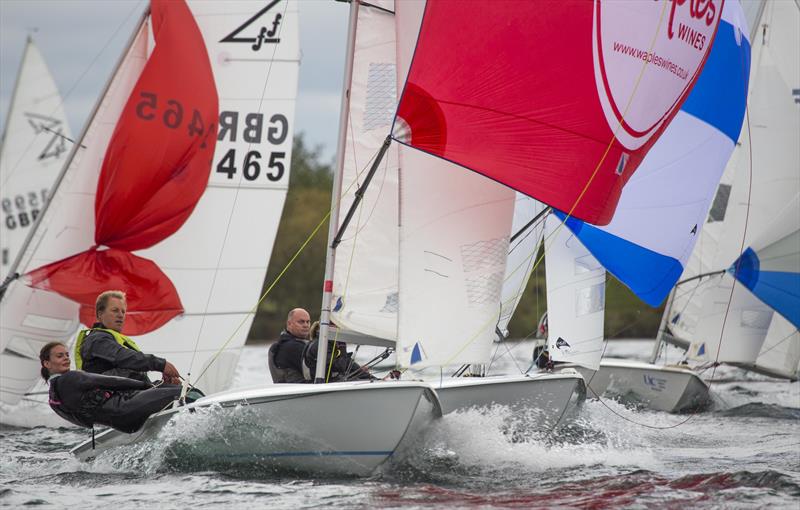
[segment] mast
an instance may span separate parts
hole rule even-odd
[[[317,360],[314,383],[324,383],[326,370],[327,353],[333,285],[333,274],[335,259],[335,250],[333,243],[337,231],[339,220],[339,200],[340,200],[346,143],[346,138],[349,116],[350,96],[359,2],[355,0],[351,0],[348,27],[348,36],[346,54],[346,59],[340,110],[340,119],[337,146],[337,157],[332,189],[331,210],[329,221],[329,227],[322,301],[320,317],[320,334],[318,342]]]
[[[54,196],[61,184],[77,152],[83,145],[83,140],[105,97],[112,82],[129,51],[136,37],[150,12],[149,6],[143,13],[105,85],[79,137],[79,142],[74,144],[61,170],[55,180],[50,191],[50,197]],[[5,281],[0,283],[0,303],[9,285],[18,277],[17,271],[22,261],[24,255],[31,243],[36,232],[52,201],[47,199],[39,213],[14,260],[9,268]]]

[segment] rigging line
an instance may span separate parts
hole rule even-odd
[[[526,224],[522,227],[514,234],[510,237],[509,243],[513,243],[521,234],[525,232],[535,224],[540,218],[544,216],[553,209],[549,206],[548,206],[538,213]]]
[[[325,223],[328,219],[330,215],[330,210],[317,225],[290,259],[285,266],[275,278],[253,307],[250,313],[246,314],[235,329],[213,356],[196,380],[199,380],[204,374],[213,364],[228,344],[235,336],[239,330],[248,319],[249,315],[253,314],[257,311],[259,306],[277,284],[310,242],[316,235],[319,230]]]
[[[196,338],[195,345],[187,374],[187,378],[189,378],[195,361],[200,339],[205,327],[206,316],[216,285],[217,278],[219,274],[219,267],[222,260],[230,233],[234,212],[236,208],[241,187],[244,177],[244,170],[239,177],[235,190],[233,200],[229,211],[223,239],[218,255],[216,265],[206,300],[204,311]],[[262,112],[267,87],[273,66],[273,60],[277,52],[278,46],[276,43],[272,49],[272,54],[267,69],[258,106],[258,112]],[[285,1],[282,14],[284,20],[286,17],[286,11],[289,3]],[[277,37],[281,36],[285,24],[279,24],[279,29]],[[212,359],[207,366],[210,366],[217,358],[221,352],[220,350]],[[247,150],[248,154],[253,146],[253,142],[248,142]],[[241,323],[236,329],[234,334],[241,328]],[[233,338],[231,337],[226,341],[226,345]],[[213,156],[211,163],[213,166]]]
[[[64,135],[60,132],[55,131],[45,126],[41,126],[41,129],[46,131],[60,138],[70,142],[71,143],[75,144],[78,143],[74,140]],[[81,143],[80,147],[85,149],[87,147]]]
[[[99,58],[106,50],[113,40],[122,32],[122,28],[130,19],[135,12],[141,8],[142,2],[140,1],[135,4],[134,8],[130,10],[123,20],[116,28],[103,46],[69,89],[60,99],[59,104],[54,108],[50,114],[51,117],[58,109],[64,105],[64,101],[75,89],[81,81],[95,64]],[[10,179],[18,169],[24,158],[36,141],[38,133],[31,141],[22,153],[19,159],[11,168],[2,182],[2,186],[5,187]],[[9,115],[13,105],[9,105]],[[8,130],[8,124],[6,123],[5,129]],[[6,120],[10,120],[10,116]],[[85,148],[82,144],[81,147]]]
[[[384,166],[381,183],[374,203],[369,215],[362,225],[358,230],[363,230],[376,210],[385,185],[388,173],[388,158],[386,158],[384,162]],[[356,180],[366,171],[377,156],[380,150],[378,149],[368,161],[361,171],[357,171]],[[344,237],[343,235],[342,242],[349,241],[354,237]],[[358,168],[357,164],[355,168]],[[355,153],[354,158],[355,160]]]
[[[793,337],[797,332],[796,330],[787,335],[779,341],[767,349],[763,351],[759,352],[759,357],[769,352],[782,344]]]

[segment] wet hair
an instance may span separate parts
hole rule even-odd
[[[116,298],[126,302],[126,295],[124,292],[117,290],[110,290],[102,293],[97,297],[95,308],[96,312],[96,316],[100,317],[99,316],[106,308],[110,299],[112,298]]]
[[[309,332],[309,339],[314,340],[319,338],[320,330],[320,325],[319,321],[315,321],[311,326]]]
[[[49,370],[44,366],[44,362],[49,360],[52,349],[57,346],[62,346],[67,347],[61,342],[50,342],[45,345],[42,348],[39,355],[41,367],[40,369],[40,373],[45,382],[49,381],[50,375]]]

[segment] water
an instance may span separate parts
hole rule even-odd
[[[234,470],[193,461],[188,453],[200,427],[215,427],[214,418],[170,429],[169,435],[141,445],[115,450],[91,463],[78,462],[66,450],[87,438],[86,432],[74,428],[0,427],[0,507],[40,506],[46,508],[182,508],[186,507],[357,508],[608,508],[797,508],[800,503],[800,384],[780,382],[723,367],[714,376],[727,382],[713,385],[716,401],[713,411],[695,415],[679,415],[633,410],[613,401],[588,401],[571,422],[549,433],[526,427],[525,418],[502,407],[449,414],[435,424],[410,457],[394,464],[369,479],[304,478],[292,473],[278,473],[256,467]],[[246,347],[235,378],[238,385],[254,384],[267,380],[265,347]],[[650,347],[640,342],[612,342],[607,354],[644,355]],[[524,346],[514,361],[508,356],[498,362],[501,367],[527,366],[529,351]],[[32,424],[41,410],[32,409],[24,421]]]

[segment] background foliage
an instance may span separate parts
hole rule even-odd
[[[308,148],[301,134],[295,137],[288,194],[264,285],[264,290],[272,283],[304,241],[329,211],[332,183],[332,162],[325,163],[320,160],[320,148]],[[249,342],[274,340],[284,326],[287,312],[296,306],[308,309],[314,321],[318,317],[321,304],[325,251],[328,225],[326,221],[314,237],[261,304],[250,332]],[[623,285],[609,275],[606,287],[606,309],[605,332],[607,338],[646,338],[655,336],[663,308],[653,309],[641,302]],[[515,315],[509,327],[510,338],[522,338],[533,334],[540,318],[546,309],[545,266],[540,263],[531,278]]]

